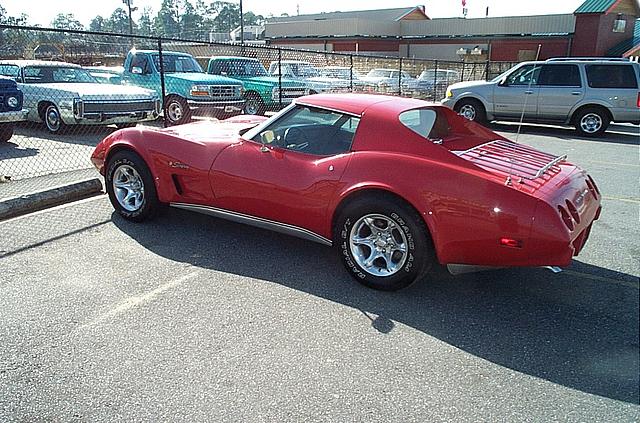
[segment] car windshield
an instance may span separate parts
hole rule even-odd
[[[391,70],[377,69],[373,69],[366,75],[369,77],[384,77],[388,78],[391,77]]]
[[[188,55],[179,55],[167,54],[163,56],[163,70],[167,73],[203,73],[203,70],[194,58]],[[153,55],[153,59],[156,69],[160,70],[160,64],[159,55]]]
[[[449,72],[445,70],[425,70],[420,74],[419,79],[433,79],[444,80],[448,78],[452,78],[454,76],[453,72]]]
[[[259,61],[245,60],[237,60],[229,63],[230,72],[229,73],[230,76],[267,76],[268,74],[264,66]]]
[[[35,83],[96,83],[97,81],[87,70],[73,67],[53,66],[29,66],[24,68],[24,83]]]
[[[349,79],[351,78],[351,73],[349,68],[323,68],[319,70],[321,76],[330,78]],[[357,78],[355,70],[352,77]]]
[[[14,65],[1,64],[0,67],[0,75],[9,77],[13,78],[17,78],[19,75],[19,67]]]

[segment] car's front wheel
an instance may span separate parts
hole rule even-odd
[[[478,100],[472,99],[461,99],[455,106],[454,110],[459,114],[469,120],[474,121],[480,123],[484,123],[487,119],[485,110],[483,105]]]
[[[412,209],[398,200],[378,196],[374,198],[361,198],[347,205],[337,220],[335,237],[343,263],[351,275],[359,282],[374,289],[390,291],[398,290],[408,286],[424,275],[433,264],[433,249],[429,240],[426,226],[418,214]]]
[[[64,132],[67,126],[62,119],[61,114],[58,108],[53,104],[48,104],[44,110],[44,122],[46,127],[48,131],[52,133],[57,134]]]
[[[165,118],[168,124],[172,126],[184,124],[189,122],[191,118],[191,111],[188,104],[184,98],[173,95],[168,97],[167,98],[165,106]]]
[[[129,220],[139,222],[153,217],[157,212],[160,205],[152,175],[148,167],[142,158],[132,151],[125,150],[116,153],[108,162],[105,180],[106,190],[113,206],[120,215]]]
[[[8,124],[0,124],[0,142],[5,142],[9,141],[12,137],[14,133],[14,124],[10,123],[6,123]]]

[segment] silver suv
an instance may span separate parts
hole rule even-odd
[[[461,82],[449,86],[442,103],[469,119],[481,122],[493,120],[508,120],[534,122],[554,123],[574,126],[581,134],[591,136],[602,134],[611,122],[640,124],[640,64],[624,59],[590,58],[558,58],[541,61],[521,63],[490,81]]]

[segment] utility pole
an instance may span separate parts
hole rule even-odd
[[[132,7],[132,4],[133,0],[122,0],[124,4],[126,4],[128,8],[129,24],[129,32],[132,37],[131,39],[132,47],[134,43],[133,40],[133,27],[132,12],[137,10],[137,7]]]
[[[242,0],[239,1],[240,11],[240,40],[241,44],[244,44],[244,31],[243,12],[243,5]]]

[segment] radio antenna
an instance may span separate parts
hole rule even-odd
[[[527,88],[524,98],[524,102],[519,122],[516,136],[515,141],[513,144],[512,156],[509,160],[510,164],[509,173],[505,182],[505,185],[509,186],[512,185],[512,179],[513,167],[516,155],[516,146],[518,142],[527,105],[529,96],[533,93],[531,89],[536,70],[538,65],[534,64],[532,69]],[[541,44],[539,44],[537,50],[535,59],[536,63],[539,59],[541,48]]]

